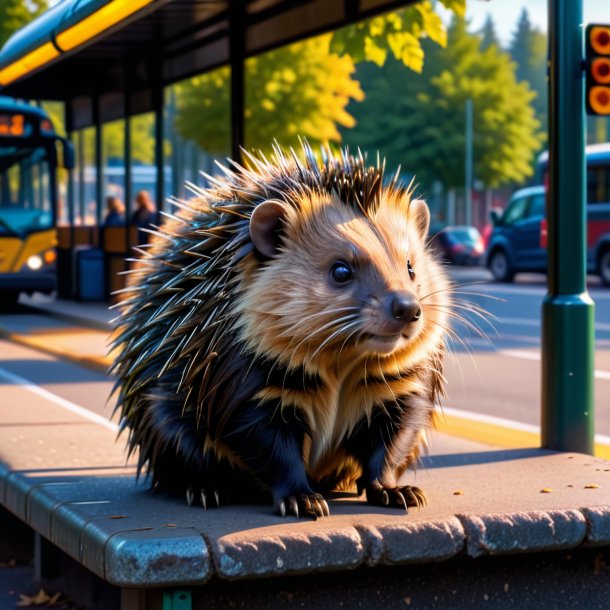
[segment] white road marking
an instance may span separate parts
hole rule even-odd
[[[4,369],[0,368],[0,378],[8,382],[19,386],[23,389],[32,393],[69,411],[115,432],[119,432],[119,426],[102,416],[92,412],[53,393],[25,378]]]
[[[510,357],[534,361],[541,361],[541,353],[523,351],[519,350],[505,349],[501,349],[496,352],[498,353]],[[603,380],[610,381],[610,372],[595,369],[594,374],[594,378]]]
[[[540,434],[540,426],[524,423],[495,416],[489,415],[443,406],[439,407],[441,412],[447,415],[479,422],[491,424],[507,428],[536,434]],[[595,442],[606,445],[610,445],[610,436],[595,434]]]
[[[492,293],[537,296],[544,297],[547,293],[547,288],[543,286],[501,285],[486,281],[471,283],[467,282],[463,284],[458,283],[457,290],[461,287],[471,287],[474,289]],[[610,291],[602,287],[595,286],[590,288],[589,294],[594,301],[601,300],[610,300]]]
[[[516,317],[498,317],[496,321],[501,324],[509,324],[525,326],[537,327],[541,327],[541,319],[522,318]],[[610,331],[610,323],[595,323],[595,329],[601,331]]]

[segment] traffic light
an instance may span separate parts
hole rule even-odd
[[[589,24],[586,29],[586,109],[588,114],[610,116],[610,25],[596,24]]]

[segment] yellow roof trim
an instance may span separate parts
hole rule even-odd
[[[69,51],[83,44],[142,8],[150,4],[156,0],[114,0],[87,17],[56,36],[56,41],[59,47],[64,51]]]
[[[152,4],[156,0],[113,0],[101,8],[56,36],[56,42],[61,51],[69,51],[87,42],[101,33],[148,5]],[[0,71],[0,86],[6,86],[58,57],[60,53],[52,42],[48,42],[20,58]]]
[[[47,42],[33,51],[16,61],[0,71],[0,86],[5,86],[54,59],[59,56],[59,52],[51,42]]]

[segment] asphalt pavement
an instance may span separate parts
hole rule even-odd
[[[463,300],[465,309],[458,310],[469,322],[456,325],[458,340],[453,341],[446,367],[448,394],[445,404],[449,413],[456,409],[465,414],[475,414],[489,419],[500,418],[513,423],[518,428],[533,431],[539,426],[541,417],[541,306],[546,293],[545,276],[537,274],[520,274],[512,284],[498,284],[491,281],[484,269],[454,269],[453,274],[459,284],[456,289],[457,297]],[[610,436],[610,406],[606,398],[610,390],[610,289],[600,285],[596,278],[590,278],[589,292],[596,305],[595,312],[595,427],[597,435]],[[472,302],[488,312],[480,316],[472,312]]]

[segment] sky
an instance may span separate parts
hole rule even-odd
[[[467,16],[470,21],[472,31],[480,29],[483,25],[488,14],[492,16],[496,28],[496,32],[502,44],[507,45],[510,41],[516,23],[523,8],[527,8],[531,23],[546,33],[548,16],[547,11],[548,0],[467,0]],[[610,0],[583,0],[583,14],[585,23],[593,22],[610,23]]]

